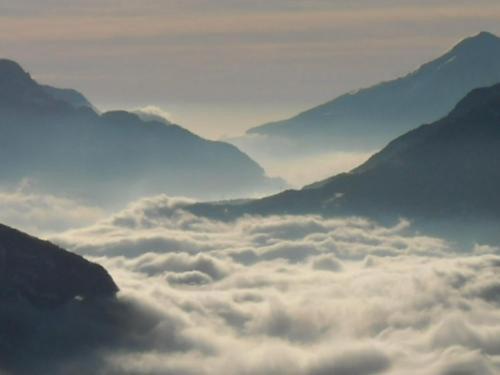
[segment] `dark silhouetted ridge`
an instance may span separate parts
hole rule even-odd
[[[0,224],[0,304],[24,301],[39,307],[54,307],[62,305],[76,298],[91,300],[104,297],[113,297],[118,289],[111,277],[102,266],[89,262],[82,257],[64,250],[46,241],[40,240],[6,226]]]
[[[21,68],[21,66],[12,60],[2,59],[0,62],[0,109],[9,112],[9,111],[15,115],[21,113],[35,115],[45,113],[55,113],[60,114],[68,111],[68,107],[67,103],[58,100],[50,95],[32,79],[30,75]]]
[[[0,59],[0,85],[10,82],[17,83],[31,83],[31,78],[29,74],[23,70],[19,64],[14,61],[6,59]]]
[[[75,358],[84,358],[84,362],[92,363],[99,352],[123,342],[133,344],[135,337],[144,330],[145,315],[130,303],[115,297],[118,289],[111,277],[104,268],[77,255],[64,250],[46,241],[43,241],[0,224],[0,374],[51,374],[96,373],[96,367],[75,368],[72,363]]]
[[[500,218],[500,99],[500,84],[494,86],[474,90],[463,99],[448,116],[431,124],[421,126],[397,138],[363,164],[349,173],[341,174],[298,190],[291,190],[269,197],[238,205],[219,205],[201,204],[193,207],[193,211],[218,217],[236,217],[244,213],[261,214],[293,214],[316,213],[327,215],[359,215],[379,219],[405,217],[418,220],[466,220],[474,222],[478,220],[499,222]]]
[[[93,104],[81,93],[73,89],[66,89],[58,88],[47,85],[41,85],[44,91],[55,99],[61,101],[65,102],[70,105],[76,109],[80,108],[85,107],[89,108],[96,112],[98,111]]]

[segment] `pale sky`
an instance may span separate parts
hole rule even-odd
[[[398,76],[439,55],[463,38],[483,30],[500,34],[500,0],[397,0],[127,0],[0,0],[0,56],[17,60],[41,82],[81,90],[99,109],[135,108],[154,104],[172,115],[172,120],[204,136],[212,138],[240,134],[247,128],[269,121],[283,118],[328,100],[344,92]]]

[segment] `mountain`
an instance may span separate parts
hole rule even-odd
[[[91,363],[94,353],[104,347],[108,347],[117,341],[137,335],[138,330],[132,322],[140,320],[141,316],[133,312],[130,307],[116,298],[118,288],[111,277],[104,268],[77,255],[66,251],[46,241],[41,240],[0,224],[0,374],[42,374],[95,373],[92,369],[73,368],[72,361],[76,358],[83,358],[84,363]]]
[[[16,230],[0,224],[0,286],[0,300],[2,304],[24,301],[36,307],[54,307],[62,305],[76,298],[89,300],[104,297],[113,297],[118,289],[111,277],[104,268],[99,265],[89,262],[80,256],[66,251],[46,241],[43,241]]]
[[[57,100],[63,101],[71,105],[75,108],[87,107],[92,109],[96,112],[98,111],[85,96],[81,93],[73,89],[63,89],[54,87],[47,85],[42,85],[43,90],[52,97]]]
[[[283,183],[279,180],[268,178],[261,167],[246,155],[230,144],[206,140],[179,126],[161,121],[142,119],[136,114],[123,111],[116,111],[98,114],[83,96],[71,91],[48,88],[39,84],[15,62],[8,60],[0,60],[0,165],[1,185],[12,188],[24,179],[31,179],[40,190],[59,195],[73,197],[100,204],[121,204],[145,195],[164,193],[210,199],[276,191]]]
[[[266,124],[249,130],[248,134],[287,139],[293,149],[312,152],[318,152],[322,150],[351,150],[356,149],[373,150],[383,146],[391,139],[423,123],[431,122],[446,115],[460,99],[473,89],[492,85],[500,82],[500,38],[490,33],[482,32],[477,35],[463,40],[442,56],[422,66],[415,71],[403,77],[343,95],[324,104],[306,111],[290,119]],[[244,148],[245,142],[234,142],[251,154],[255,147]]]
[[[344,173],[297,190],[291,190],[262,199],[235,203],[199,204],[191,208],[192,212],[222,218],[232,218],[244,214],[302,214],[309,213],[340,216],[353,215],[385,220],[405,217],[424,223],[428,221],[460,221],[472,223],[491,222],[497,223],[500,219],[500,103],[500,84],[491,87],[472,90],[446,117],[431,124],[421,126],[397,138],[363,164],[348,173]]]

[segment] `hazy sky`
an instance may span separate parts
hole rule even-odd
[[[500,34],[500,2],[496,0],[396,0],[127,0],[22,0],[10,1],[0,0],[0,55],[17,60],[40,81],[81,90],[100,108],[132,108],[155,104],[172,114],[173,120],[203,135],[214,138],[241,133],[246,128],[286,116],[328,100],[341,93],[405,73],[441,53],[463,37],[485,30]]]

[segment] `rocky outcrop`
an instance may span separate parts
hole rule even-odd
[[[43,241],[6,226],[0,224],[0,300],[2,304],[14,301],[26,301],[37,307],[56,307],[74,299],[95,299],[105,297],[113,297],[119,289],[106,270],[100,265],[87,261],[82,257],[64,250],[49,242]]]

